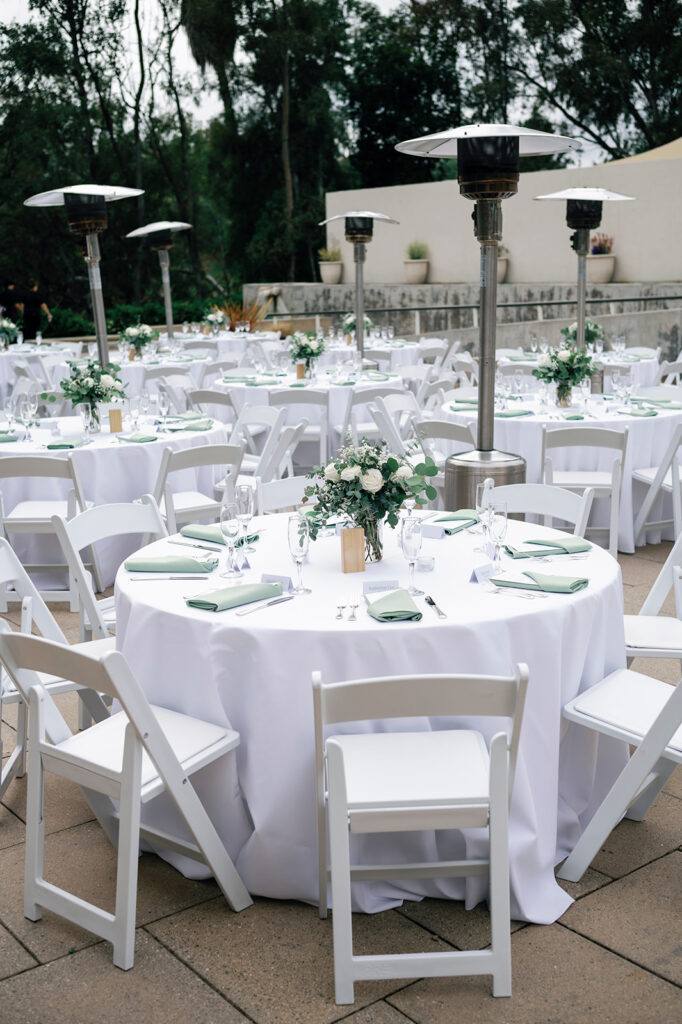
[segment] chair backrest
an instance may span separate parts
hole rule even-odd
[[[264,482],[260,478],[256,478],[256,515],[262,515],[268,513],[281,511],[290,508],[297,508],[303,500],[305,489],[309,482],[304,476],[289,476]]]
[[[254,475],[260,475],[267,479],[267,475],[262,472],[263,468],[269,464],[285,424],[287,412],[284,407],[276,408],[264,405],[255,405],[245,404],[240,411],[229,438],[230,444],[248,443],[250,439],[249,427],[267,427],[267,435],[263,444],[257,466],[254,471]]]
[[[664,381],[670,385],[679,385],[682,381],[682,361],[670,362],[663,361],[660,365],[657,379],[659,383]]]
[[[594,488],[588,488],[580,495],[557,486],[546,484],[523,483],[495,487],[490,491],[492,501],[504,501],[507,506],[507,512],[513,514],[527,514],[540,515],[550,518],[561,519],[574,525],[574,536],[584,537],[594,496]]]
[[[433,447],[429,442],[439,440],[467,445],[476,446],[476,436],[473,424],[459,424],[444,420],[431,419],[422,421],[416,425],[416,432],[425,455],[434,457]]]
[[[122,535],[139,535],[141,547],[151,539],[167,536],[168,532],[159,512],[157,503],[151,495],[145,495],[140,502],[108,504],[95,506],[68,521],[59,516],[52,516],[53,526],[69,568],[69,573],[75,584],[79,598],[81,617],[89,621],[93,636],[99,639],[108,637],[110,633],[103,618],[81,555],[83,550],[103,540]]]
[[[169,369],[167,366],[154,367],[144,366],[143,383],[143,388],[146,388],[147,384],[156,380],[164,380],[174,371]]]
[[[445,347],[442,343],[437,345],[420,346],[418,352],[418,358],[424,363],[436,363],[441,361],[445,354]]]
[[[341,433],[343,444],[349,431],[355,443],[358,442],[356,427],[357,414],[360,409],[374,403],[377,398],[382,397],[396,390],[394,387],[378,386],[373,388],[348,389],[350,393],[348,397]]]
[[[502,363],[498,365],[496,373],[497,372],[504,376],[515,376],[517,373],[525,376],[532,376],[534,367],[533,365],[519,363],[517,362],[511,362],[509,363]]]
[[[222,377],[225,372],[237,368],[239,361],[235,358],[225,358],[227,359],[213,360],[206,364],[203,377],[203,381],[207,383],[211,380],[218,376]]]
[[[50,456],[34,456],[8,455],[0,459],[0,479],[19,478],[53,478],[66,480],[72,482],[75,499],[74,512],[85,507],[80,485],[70,455],[64,459]]]
[[[443,395],[443,399],[444,403],[455,402],[459,399],[478,399],[479,394],[479,390],[477,386],[469,385],[471,386],[462,386],[445,391]]]
[[[164,497],[167,515],[172,508],[173,489],[168,479],[171,474],[178,471],[212,466],[217,467],[224,471],[224,479],[234,484],[240,469],[244,453],[244,444],[229,444],[202,445],[175,450],[167,446],[164,450],[153,492],[153,499],[158,505]]]
[[[456,373],[459,380],[464,386],[478,383],[478,365],[469,354],[459,353],[457,357],[451,361],[451,368]]]
[[[284,469],[290,477],[294,475],[292,457],[296,448],[303,438],[308,423],[308,419],[302,418],[297,424],[284,426],[270,455],[266,459],[261,456],[258,467],[258,474],[263,482],[269,482],[274,478],[282,475]]]
[[[656,398],[669,399],[673,401],[678,401],[682,400],[682,387],[677,385],[665,384],[660,384],[647,387],[641,387],[636,390],[637,397]]]
[[[385,407],[379,405],[380,399],[368,406],[369,412],[377,426],[381,437],[386,443],[391,451],[401,455],[406,455],[406,447],[405,442],[401,436],[397,427]]]
[[[12,585],[17,596],[22,601],[22,631],[30,631],[30,621],[34,623],[43,637],[64,644],[68,643],[61,629],[9,543],[5,538],[0,537],[0,582],[3,586]],[[28,612],[27,622],[24,620]]]
[[[422,411],[414,395],[410,392],[402,392],[380,397],[368,408],[389,446],[398,453],[405,454],[405,442],[410,436],[415,434],[415,423],[422,420]]]
[[[216,417],[226,422],[230,419],[236,419],[238,413],[231,395],[225,392],[208,389],[195,389],[188,393],[187,398],[190,409],[201,411],[211,415],[215,415],[215,407],[221,407],[220,411],[224,414]]]
[[[219,346],[217,340],[206,337],[205,339],[200,339],[193,341],[184,342],[182,347],[184,351],[198,351],[205,352],[208,354],[217,354]]]
[[[648,358],[656,359],[660,358],[661,351],[661,347],[637,346],[633,346],[626,349],[626,354],[639,355]]]
[[[329,410],[330,390],[292,389],[274,391],[270,393],[270,407],[277,407],[302,406],[313,405],[319,408],[319,451],[320,464],[326,461],[328,450],[329,422]]]
[[[544,427],[543,432],[543,462],[545,452],[556,448],[573,447],[597,447],[616,450],[621,454],[621,463],[624,459],[627,446],[628,429],[616,430],[587,427],[567,427],[548,429]]]

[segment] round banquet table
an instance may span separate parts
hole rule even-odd
[[[374,341],[366,337],[364,347],[366,351],[381,353],[379,364],[382,369],[387,364],[389,369],[396,370],[403,366],[416,364],[420,355],[419,342],[408,342],[402,339],[397,339],[393,341],[380,340]],[[320,366],[324,367],[333,366],[351,359],[357,351],[356,346],[336,342],[330,345],[327,340],[325,351],[318,361]]]
[[[594,361],[603,364],[605,368],[604,379],[604,391],[610,394],[613,390],[613,383],[610,369],[618,368],[625,373],[629,373],[632,384],[635,388],[652,386],[658,382],[659,361],[655,356],[621,355],[610,352],[606,352],[594,357]],[[524,352],[513,355],[498,355],[498,363],[506,365],[511,363],[520,367],[537,368],[539,355],[528,352]],[[534,376],[526,379],[531,388],[535,389],[539,383]]]
[[[592,735],[560,718],[564,702],[625,663],[620,568],[615,560],[595,546],[585,560],[554,561],[542,571],[589,577],[589,586],[579,593],[526,600],[513,591],[495,592],[468,579],[485,557],[473,550],[482,537],[466,532],[439,540],[425,538],[422,552],[436,556],[435,571],[417,574],[417,582],[444,610],[448,619],[440,620],[421,598],[415,598],[424,614],[420,622],[378,623],[367,614],[362,595],[363,583],[394,579],[406,585],[407,569],[393,530],[386,529],[384,560],[356,576],[341,573],[339,537],[325,535],[312,544],[303,579],[312,593],[241,618],[233,610],[217,613],[187,607],[184,598],[230,584],[215,573],[204,582],[133,580],[122,567],[116,581],[117,641],[151,702],[236,728],[243,739],[235,762],[229,758],[207,778],[195,777],[202,797],[249,891],[268,897],[316,902],[317,868],[312,671],[319,668],[326,682],[383,675],[433,672],[510,674],[518,661],[530,665],[530,682],[521,737],[510,824],[512,916],[543,924],[557,919],[572,901],[555,881],[553,868],[571,849],[627,757],[624,745]],[[485,878],[355,884],[355,908],[373,913],[425,895],[466,900],[469,908],[485,897]],[[261,531],[243,581],[259,581],[263,573],[291,576],[293,569],[286,542],[286,514],[255,519],[251,529]],[[354,855],[379,863],[388,844],[396,858],[434,860],[435,833],[355,837]],[[439,833],[437,854],[444,858],[483,855],[488,838],[482,830]],[[546,528],[510,521],[508,540],[554,535]],[[360,602],[357,622],[336,618],[338,603]],[[155,807],[153,820],[163,827],[175,813],[170,800]],[[193,876],[201,869],[166,852],[162,855]],[[163,539],[148,548],[159,554],[179,551]],[[488,740],[498,730],[493,723],[476,722]],[[411,728],[442,728],[425,718]],[[247,829],[239,786],[252,824]],[[378,731],[392,726],[381,722],[371,724]]]
[[[636,416],[622,409],[618,400],[594,396],[588,402],[588,414],[582,421],[566,420],[566,415],[577,414],[580,409],[558,410],[551,406],[549,413],[539,414],[536,396],[528,395],[508,403],[508,410],[529,409],[532,415],[507,418],[495,415],[495,446],[498,450],[520,454],[527,462],[526,482],[541,482],[542,429],[545,425],[550,430],[562,427],[598,427],[615,430],[628,429],[628,443],[623,470],[618,543],[619,551],[634,553],[634,522],[646,492],[643,487],[633,488],[632,471],[636,469],[655,466],[669,443],[677,424],[682,422],[682,410],[666,410],[660,406],[653,417]],[[557,470],[610,470],[614,453],[607,449],[575,448],[552,451],[553,464]],[[477,409],[472,407],[460,410],[456,402],[441,406],[443,417],[459,423],[477,423]],[[606,501],[596,499],[591,521],[600,526],[608,526],[608,510]],[[640,543],[658,543],[661,538],[661,530],[646,532]]]
[[[200,445],[227,443],[225,426],[215,423],[208,431],[159,432],[156,440],[148,443],[127,443],[105,429],[94,435],[87,445],[79,448],[54,450],[45,448],[47,444],[71,436],[82,436],[81,417],[62,417],[41,421],[41,427],[31,429],[33,440],[0,445],[0,456],[41,455],[71,459],[84,501],[97,505],[115,502],[131,502],[152,491],[156,482],[164,448],[170,447],[176,450]],[[59,479],[9,478],[0,482],[5,510],[10,510],[21,500],[65,500],[70,487],[68,481]],[[28,564],[62,563],[63,559],[56,537],[49,535],[11,534],[11,542],[22,562]],[[104,585],[111,585],[120,562],[136,547],[134,540],[125,536],[97,544],[97,552]],[[172,475],[172,487],[177,490],[200,488],[210,494],[216,478],[213,466],[197,470],[183,470]],[[158,430],[151,419],[142,417],[138,431],[151,434]]]

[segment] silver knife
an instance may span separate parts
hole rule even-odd
[[[178,580],[209,580],[209,574],[195,575],[186,574],[178,575],[173,575],[154,573],[149,575],[139,576],[128,576],[129,580],[134,581],[149,581]]]
[[[174,540],[168,540],[168,543],[181,546],[187,546],[207,550],[212,552],[219,553],[222,551],[224,546],[218,545],[217,543],[213,546],[208,546],[213,542],[203,543]]]
[[[236,615],[241,616],[249,614],[278,604],[289,601],[293,599],[293,595],[284,595],[268,601],[264,604],[260,604],[256,607],[240,610],[236,612]]]
[[[436,603],[431,596],[426,595],[425,598],[426,603],[432,607],[436,612],[439,618],[447,618],[447,616],[439,607]]]

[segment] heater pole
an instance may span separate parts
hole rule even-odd
[[[171,296],[169,265],[169,254],[168,249],[158,249],[158,256],[161,272],[164,300],[167,335],[169,341],[173,339],[173,314]]]
[[[590,230],[586,228],[578,228],[572,237],[572,244],[578,256],[577,305],[577,338],[579,347],[585,349],[586,294],[586,258],[588,253]]]
[[[475,232],[480,244],[480,317],[479,340],[479,395],[477,447],[479,451],[492,451],[494,447],[494,416],[496,311],[497,297],[497,251],[502,232],[502,213],[500,200],[477,200],[474,211]]]
[[[364,357],[364,264],[366,257],[366,247],[364,243],[354,242],[354,249],[355,271],[355,312],[356,322],[355,326],[357,351],[360,353],[361,358]]]
[[[99,360],[103,367],[109,363],[109,352],[100,269],[99,265],[101,257],[98,238],[98,234],[90,233],[85,236],[86,246],[86,253],[85,258],[88,268],[88,274],[93,310],[93,316],[98,350]]]

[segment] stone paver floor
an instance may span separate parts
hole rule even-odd
[[[231,914],[214,883],[188,880],[152,854],[141,857],[137,913],[136,961],[129,973],[112,967],[110,946],[48,913],[36,924],[24,919],[22,909],[25,780],[14,780],[0,806],[0,1023],[8,1024],[122,1024],[144,1020],[156,1024],[327,1024],[343,1020],[359,1024],[441,1024],[452,1021],[475,1024],[678,1024],[682,1017],[682,771],[678,769],[643,823],[621,822],[579,884],[564,883],[575,901],[559,922],[547,927],[513,923],[513,998],[493,999],[487,977],[358,983],[354,1007],[336,1007],[333,996],[331,920],[320,921],[315,907],[260,899],[242,915]],[[65,881],[84,897],[110,907],[114,888],[114,853],[76,788],[50,776],[46,800],[46,874],[56,882]],[[461,904],[429,899],[387,912],[353,919],[358,952],[470,948],[487,943],[488,914],[481,906],[467,913]],[[626,611],[637,612],[671,545],[664,544],[621,557]],[[680,676],[678,662],[639,661],[634,667],[675,684]],[[14,708],[8,707],[2,723],[6,754],[12,745]],[[76,617],[58,609],[58,619],[69,639],[76,639]],[[60,698],[63,711],[73,722],[74,699],[69,695]],[[671,597],[663,611],[674,614]]]

